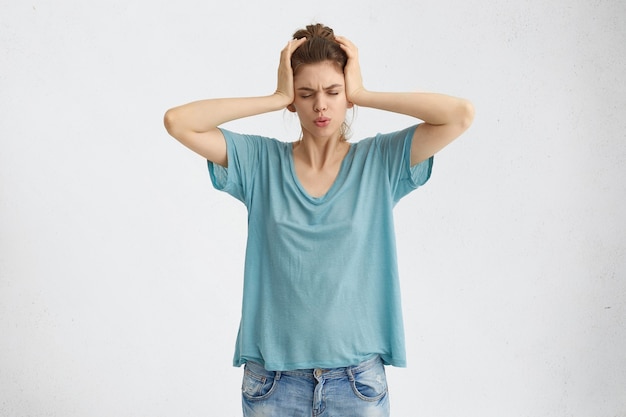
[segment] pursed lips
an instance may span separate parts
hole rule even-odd
[[[327,126],[330,122],[330,118],[324,117],[319,117],[314,120],[314,124],[319,127],[323,127]]]

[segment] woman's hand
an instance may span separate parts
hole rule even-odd
[[[348,60],[344,70],[344,73],[346,85],[346,95],[348,100],[353,104],[359,104],[359,95],[366,91],[364,87],[358,57],[358,49],[353,43],[343,36],[336,36],[335,38],[338,43],[347,56]]]
[[[284,101],[284,108],[293,103],[295,94],[294,90],[293,71],[291,64],[291,57],[294,51],[306,41],[306,38],[301,38],[299,39],[289,41],[287,45],[282,49],[280,57],[280,62],[278,70],[278,80],[276,92],[274,94],[281,97]]]

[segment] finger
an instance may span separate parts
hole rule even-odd
[[[281,52],[284,59],[290,59],[294,51],[304,43],[307,39],[305,38],[299,38],[301,39],[296,39],[290,40]]]
[[[294,51],[301,45],[306,41],[306,38],[300,38],[302,39],[298,39],[290,40],[284,48],[282,49],[281,54],[281,60],[282,62],[289,61]]]
[[[340,47],[347,53],[349,57],[353,57],[357,55],[357,48],[351,41],[346,38],[342,36],[338,36],[335,38]]]
[[[335,40],[339,43],[344,45],[353,46],[355,45],[347,38],[343,36],[337,36],[336,35]]]
[[[292,51],[294,51],[305,42],[308,40],[306,39],[308,38],[304,37],[299,39],[294,39],[290,41],[289,42],[289,46]]]

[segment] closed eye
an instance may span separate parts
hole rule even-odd
[[[327,94],[335,96],[340,94],[344,86],[340,84],[334,84],[327,87],[323,87],[323,89]],[[316,94],[316,90],[310,87],[303,86],[298,88],[297,87],[297,91],[301,93],[300,96],[302,98],[310,98]],[[339,88],[339,90],[335,89]]]

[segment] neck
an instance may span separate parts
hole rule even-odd
[[[338,132],[334,135],[327,137],[313,137],[305,132],[300,140],[294,143],[294,155],[297,155],[303,162],[312,167],[318,169],[322,169],[328,165],[343,159],[349,149],[349,143],[344,140],[342,135]]]

